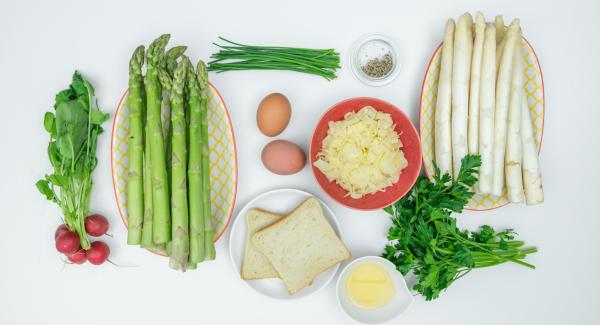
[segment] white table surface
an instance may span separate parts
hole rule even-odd
[[[457,282],[435,302],[425,302],[420,296],[409,310],[391,324],[600,324],[598,303],[600,256],[599,184],[600,108],[599,1],[374,1],[249,1],[107,1],[1,1],[0,6],[0,77],[2,124],[0,131],[0,184],[1,212],[0,324],[179,324],[212,324],[250,321],[254,324],[331,324],[354,323],[338,309],[333,284],[311,297],[293,301],[277,301],[260,295],[242,282],[232,268],[228,254],[229,231],[217,245],[217,259],[183,275],[168,268],[167,260],[125,243],[126,232],[119,219],[112,190],[109,162],[109,133],[100,138],[98,150],[99,164],[94,176],[92,210],[109,217],[114,238],[108,238],[113,262],[134,267],[64,265],[54,248],[53,233],[59,222],[59,208],[43,199],[33,183],[51,169],[45,152],[48,138],[42,127],[43,112],[51,109],[55,93],[68,85],[74,69],[79,69],[95,85],[101,109],[112,114],[127,83],[128,60],[134,48],[167,31],[173,35],[172,44],[187,44],[192,59],[206,58],[217,49],[210,44],[221,35],[241,42],[322,48],[331,46],[341,51],[344,66],[335,82],[328,82],[317,77],[285,72],[233,72],[209,76],[228,104],[235,129],[239,162],[239,182],[236,212],[254,196],[272,188],[292,187],[310,191],[328,202],[338,216],[348,245],[355,257],[380,253],[390,221],[384,213],[351,211],[329,200],[315,183],[308,167],[293,176],[275,176],[261,166],[259,150],[270,140],[260,134],[255,123],[255,110],[262,96],[277,91],[288,95],[293,107],[292,121],[280,138],[293,140],[306,150],[312,130],[322,112],[339,100],[359,96],[374,96],[397,104],[416,122],[421,81],[431,53],[441,39],[445,20],[467,11],[482,10],[488,19],[501,12],[507,20],[520,16],[524,32],[540,56],[546,87],[546,119],[542,158],[546,203],[537,207],[514,205],[488,212],[465,212],[459,219],[461,225],[472,229],[485,222],[497,227],[514,227],[528,244],[538,246],[540,251],[528,260],[539,267],[534,271],[513,264],[475,271]],[[354,78],[347,64],[348,48],[357,37],[370,32],[386,33],[400,45],[403,70],[394,82],[378,89],[363,85]],[[103,125],[109,130],[112,122]]]

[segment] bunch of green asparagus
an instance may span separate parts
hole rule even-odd
[[[211,220],[207,107],[208,76],[204,61],[199,61],[195,70],[188,56],[184,55],[186,46],[177,46],[165,51],[170,35],[164,34],[152,42],[146,52],[143,45],[138,47],[130,60],[128,106],[129,111],[127,204],[128,244],[135,245],[165,253],[170,257],[170,266],[174,269],[183,271],[195,268],[198,262],[215,259],[214,232]],[[161,116],[165,114],[169,116],[164,125]],[[145,59],[146,65],[145,77],[142,71]],[[163,100],[163,93],[167,94],[168,100]]]

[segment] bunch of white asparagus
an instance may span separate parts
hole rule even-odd
[[[524,87],[524,67],[522,61],[522,33],[518,19],[514,19],[509,26],[505,27],[502,16],[497,16],[494,23],[486,23],[482,13],[477,13],[474,24],[471,14],[465,12],[456,23],[450,18],[446,25],[443,43],[434,126],[435,160],[442,172],[457,176],[461,160],[466,154],[479,154],[482,160],[479,182],[474,186],[478,193],[502,196],[506,187],[510,202],[525,202],[529,205],[543,202],[543,189],[534,132]]]

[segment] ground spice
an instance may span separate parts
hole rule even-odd
[[[387,76],[391,71],[393,67],[393,59],[391,53],[387,53],[381,57],[369,60],[367,63],[361,66],[361,70],[368,76],[372,78],[381,78]]]

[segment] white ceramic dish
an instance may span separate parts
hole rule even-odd
[[[365,256],[354,260],[343,269],[337,282],[336,291],[336,295],[341,309],[351,318],[362,323],[373,324],[391,320],[409,308],[414,301],[414,299],[401,273],[396,270],[394,265],[390,261],[378,256]],[[366,262],[375,263],[383,267],[390,275],[396,291],[395,295],[389,303],[382,307],[372,309],[368,309],[357,306],[352,302],[349,296],[345,285],[349,275],[355,267]]]
[[[305,200],[311,197],[315,197],[321,204],[325,216],[340,238],[343,240],[338,222],[330,208],[326,205],[320,199],[309,193],[301,190],[293,189],[277,189],[262,194],[253,199],[244,206],[237,215],[231,228],[229,245],[231,260],[239,279],[261,294],[277,299],[295,299],[311,295],[329,284],[336,274],[339,267],[339,264],[318,275],[312,284],[294,295],[289,295],[281,279],[277,278],[254,280],[243,280],[240,275],[244,254],[247,229],[246,220],[246,214],[249,209],[254,208],[260,208],[275,213],[286,215]]]

